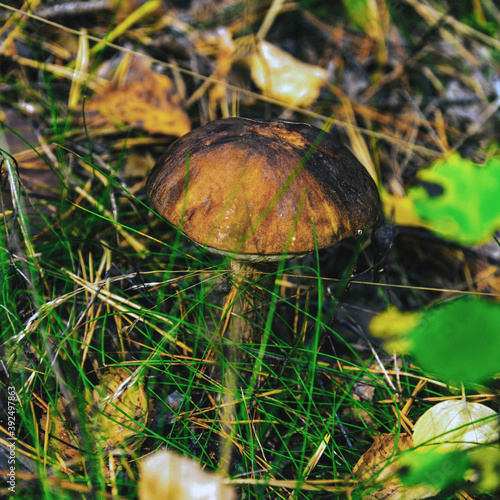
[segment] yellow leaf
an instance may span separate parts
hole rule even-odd
[[[302,62],[268,42],[262,41],[247,59],[253,81],[262,91],[264,95],[296,106],[308,106],[317,99],[320,89],[327,79],[327,72],[322,68]]]
[[[127,384],[131,375],[124,369],[119,367],[105,371],[101,376],[99,384],[92,394],[95,408],[91,404],[87,408],[87,413],[89,420],[78,425],[73,421],[70,407],[73,403],[68,402],[64,397],[60,395],[57,402],[57,412],[53,406],[49,406],[49,411],[41,417],[40,427],[51,450],[61,456],[63,460],[82,460],[80,445],[82,438],[80,431],[81,425],[86,425],[93,431],[95,440],[105,450],[125,446],[130,450],[130,442],[141,430],[147,421],[148,413],[148,406],[143,384],[136,380],[133,384]],[[133,446],[138,445],[142,439],[133,439]],[[92,422],[89,417],[96,417]],[[100,408],[97,412],[95,407]]]
[[[410,341],[407,335],[415,326],[419,324],[422,314],[417,312],[401,312],[395,307],[390,307],[385,311],[380,313],[371,320],[370,325],[370,331],[373,336],[384,340],[384,347],[388,352],[407,353],[411,345]]]
[[[93,402],[101,409],[97,415],[97,424],[103,440],[106,439],[105,449],[115,448],[128,443],[128,441],[139,433],[147,421],[148,406],[143,384],[136,382],[129,384],[131,376],[123,367],[104,372],[101,376],[98,388],[93,391]]]
[[[384,212],[387,218],[391,220],[395,224],[402,226],[416,226],[425,227],[425,223],[420,219],[416,211],[412,198],[408,197],[402,197],[392,194],[381,188],[381,198],[384,208]]]

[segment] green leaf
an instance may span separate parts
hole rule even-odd
[[[413,187],[409,189],[407,194],[412,200],[419,218],[434,232],[444,238],[450,239],[464,245],[475,245],[488,241],[496,230],[500,229],[500,156],[493,157],[483,166],[474,164],[471,160],[462,158],[458,153],[452,153],[444,159],[437,161],[431,166],[418,172],[417,178],[421,181],[439,186],[444,191],[436,196],[431,196],[426,188],[419,186]]]
[[[500,372],[500,305],[483,300],[466,298],[462,298],[437,307],[427,311],[418,325],[409,333],[412,345],[411,350],[418,364],[425,370],[436,374],[454,383],[478,383],[492,377]]]
[[[421,485],[426,485],[432,487],[437,492],[450,486],[459,484],[464,482],[464,477],[469,466],[470,460],[467,454],[459,451],[448,453],[442,453],[435,450],[431,450],[424,452],[415,449],[401,460],[403,467],[400,477],[401,482],[406,486]]]
[[[500,476],[499,472],[500,468],[500,448],[496,445],[486,446],[478,447],[468,453],[470,457],[475,470],[475,474],[478,477],[471,479],[476,479],[475,489],[479,492],[493,492],[500,489]]]

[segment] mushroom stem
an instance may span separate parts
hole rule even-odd
[[[225,310],[231,310],[231,318],[225,331],[222,351],[226,364],[222,381],[224,389],[222,397],[221,420],[222,429],[227,436],[231,435],[235,419],[235,411],[234,402],[237,396],[237,389],[242,386],[239,381],[241,373],[237,365],[244,358],[239,351],[243,344],[255,342],[266,319],[268,311],[267,307],[258,307],[270,295],[269,290],[273,289],[276,276],[275,272],[278,268],[278,263],[260,263],[232,260],[228,266],[231,273],[232,287],[226,298]],[[220,462],[222,470],[228,470],[231,451],[231,439],[228,439],[223,443]]]
[[[266,263],[250,263],[233,259],[230,264],[233,286],[236,290],[236,296],[232,310],[232,316],[225,337],[236,345],[255,342],[264,323],[268,312],[267,307],[258,307],[269,302],[270,292],[273,288],[276,276],[275,272],[278,267],[278,262]]]

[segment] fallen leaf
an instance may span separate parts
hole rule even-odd
[[[160,451],[141,461],[140,468],[140,479],[138,489],[139,500],[155,500],[160,499],[171,500],[231,500],[235,498],[234,490],[224,483],[221,475],[204,471],[196,461],[167,451]]]
[[[374,441],[370,448],[363,454],[353,469],[354,476],[362,480],[367,480],[374,477],[379,481],[390,476],[394,473],[394,467],[387,467],[394,459],[398,452],[407,450],[411,448],[413,443],[412,435],[405,433],[401,433],[398,437],[389,432],[384,434],[378,434],[374,436]]]
[[[498,198],[500,190],[500,156],[493,157],[483,165],[478,165],[454,152],[446,157],[435,162],[429,167],[418,172],[416,180],[424,185],[410,187],[404,198],[382,193],[386,213],[397,224],[425,227],[441,237],[469,246],[487,242],[500,227],[500,212]]]
[[[150,153],[140,154],[130,151],[127,155],[123,171],[125,177],[130,178],[136,177],[142,179],[144,179],[151,168],[155,161],[153,157]]]
[[[415,448],[402,458],[400,478],[403,484],[412,487],[417,484],[423,484],[437,493],[442,490],[451,486],[459,486],[467,480],[474,480],[472,466],[482,472],[488,470],[484,463],[485,456],[470,453],[470,451],[487,450],[487,448],[477,448],[480,443],[497,443],[499,436],[498,414],[483,404],[448,400],[433,406],[422,415],[414,426],[413,441]],[[490,475],[482,484],[483,488],[495,487],[497,483]],[[489,458],[500,458],[500,456],[489,453]]]
[[[136,56],[132,56],[121,65],[116,73],[125,73],[123,66],[127,64],[126,75],[122,78],[117,76],[107,83],[90,98],[86,101],[85,112],[91,115],[88,123],[92,123],[92,114],[97,113],[119,128],[129,126],[149,132],[177,136],[181,136],[189,132],[191,127],[189,118],[180,105],[181,100],[168,76],[156,73],[151,68],[151,64],[147,59]]]
[[[80,448],[82,441],[80,425],[85,425],[93,434],[96,441],[103,450],[107,451],[124,446],[129,450],[139,444],[143,438],[140,432],[147,421],[148,413],[148,406],[143,384],[138,381],[128,384],[131,375],[124,369],[119,367],[107,370],[101,375],[99,385],[93,390],[92,397],[95,405],[89,405],[87,411],[88,420],[78,425],[73,420],[69,408],[71,403],[60,395],[57,402],[57,411],[53,406],[49,406],[49,411],[42,416],[40,426],[49,441],[49,445],[53,452],[61,456],[63,460],[83,460]]]
[[[247,59],[253,81],[262,91],[264,95],[293,105],[306,107],[316,100],[322,87],[327,79],[327,72],[322,68],[302,62],[268,42],[262,41]]]
[[[362,456],[353,469],[353,473],[363,484],[357,491],[364,500],[386,499],[397,500],[414,500],[426,498],[436,495],[436,490],[425,485],[418,485],[406,486],[402,484],[398,474],[402,467],[400,460],[401,453],[411,449],[413,441],[411,435],[403,433],[398,436],[387,433],[374,436],[374,443]]]
[[[106,439],[105,449],[107,450],[124,445],[129,446],[129,441],[137,435],[143,428],[147,421],[148,409],[147,399],[143,384],[137,381],[130,383],[131,377],[128,371],[123,368],[108,369],[100,376],[99,385],[93,392],[93,399],[95,404],[100,410],[97,414],[96,423],[103,440]],[[140,440],[135,440],[134,445],[138,444]]]
[[[478,271],[475,277],[475,281],[477,282],[477,290],[480,292],[485,292],[491,291],[495,292],[500,296],[500,279],[499,270],[498,266],[494,265],[489,265],[483,262],[479,262],[480,269]]]
[[[414,427],[413,440],[415,446],[422,446],[443,452],[469,448],[480,443],[496,442],[499,437],[499,427],[498,414],[490,408],[480,403],[447,400],[440,403],[430,408],[419,418]]]
[[[204,32],[196,41],[196,47],[198,52],[207,56],[215,54],[216,62],[215,70],[211,76],[216,82],[212,83],[209,92],[209,105],[210,115],[212,119],[216,119],[217,104],[220,104],[224,116],[229,116],[229,111],[227,105],[227,89],[225,84],[232,68],[235,49],[231,31],[225,27],[218,27],[217,29]],[[209,86],[208,80],[196,93],[198,97],[205,88]]]

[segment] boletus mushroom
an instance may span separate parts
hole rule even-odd
[[[343,239],[354,236],[372,226],[381,216],[381,206],[377,186],[365,168],[347,148],[337,142],[330,134],[308,124],[286,121],[264,122],[241,118],[228,118],[212,122],[193,130],[177,140],[168,148],[155,165],[147,181],[146,192],[157,212],[194,242],[213,252],[231,256],[235,283],[252,282],[263,265],[288,257],[301,255],[333,245]],[[232,313],[241,318],[249,309],[253,299],[241,296],[235,303]],[[246,333],[239,327],[235,340],[244,342]]]

